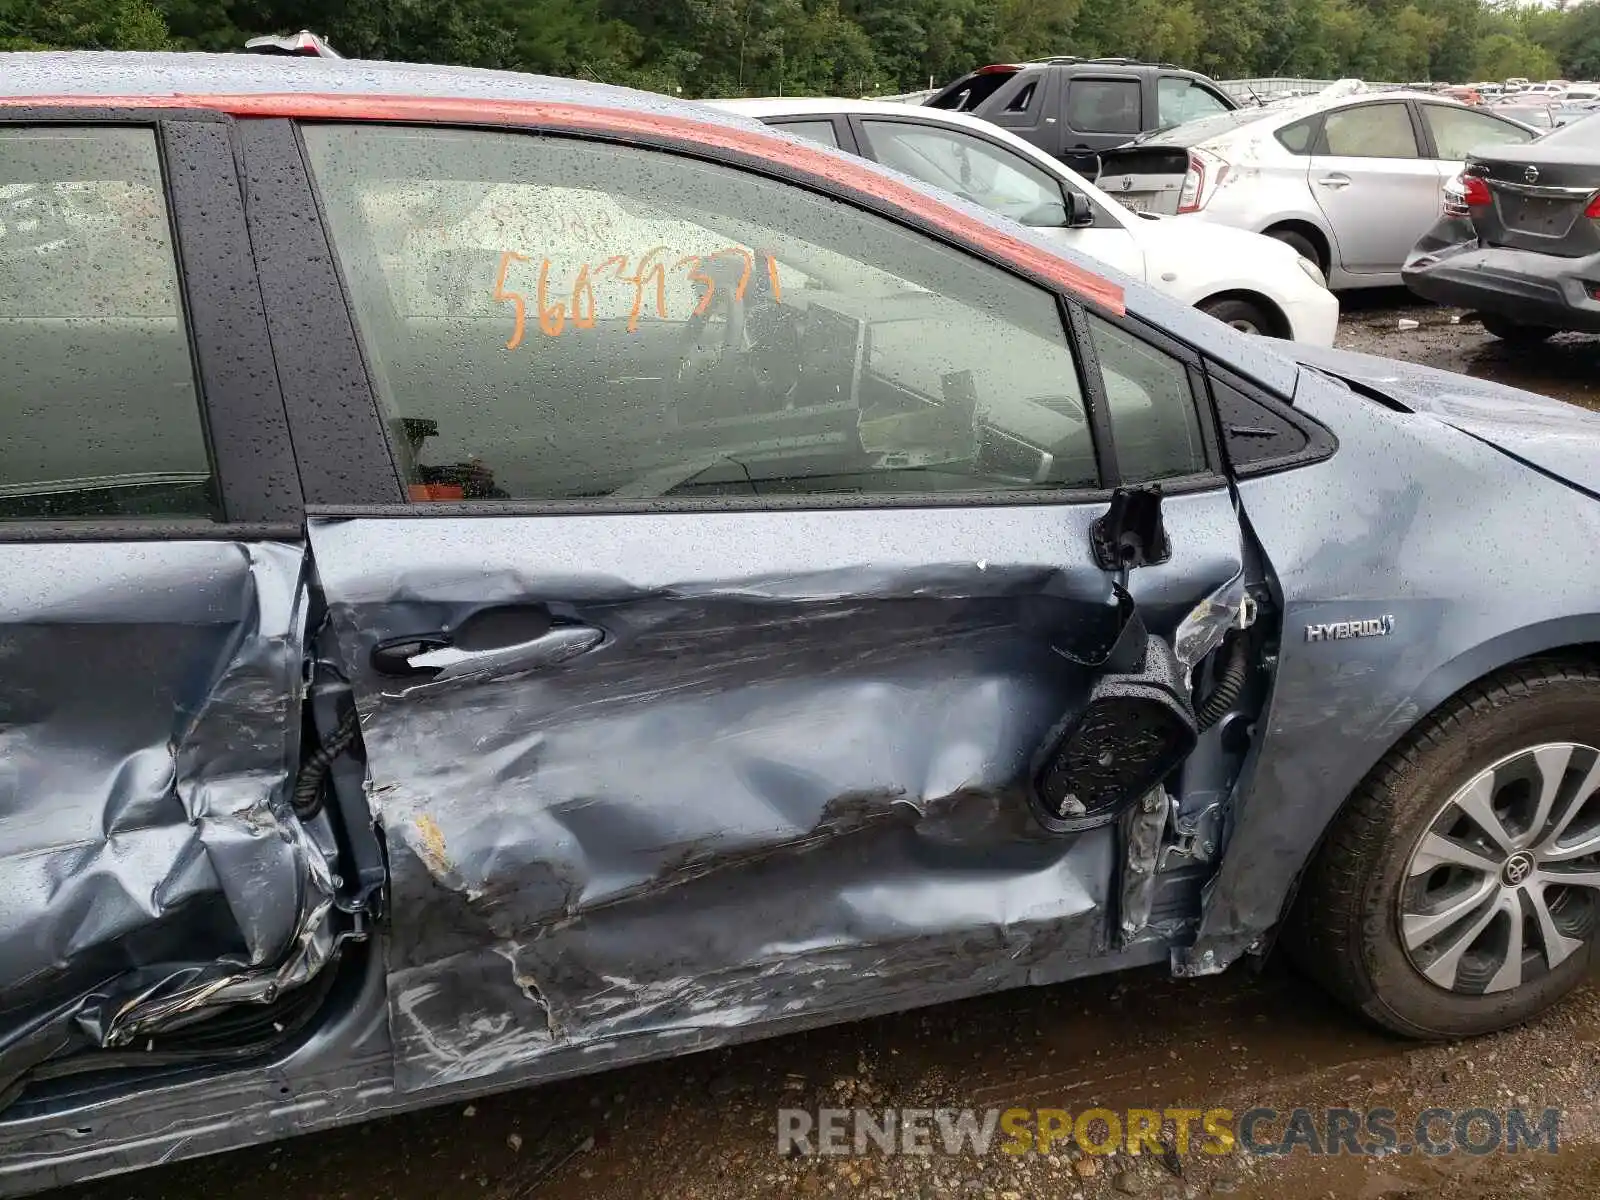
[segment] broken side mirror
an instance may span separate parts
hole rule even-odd
[[[1155,636],[1144,633],[1142,653],[1127,669],[1107,673],[1097,678],[1086,705],[1053,729],[1034,765],[1034,791],[1042,807],[1041,822],[1055,832],[1076,831],[1109,823],[1158,786],[1196,748],[1199,731],[1186,688],[1184,671],[1169,643]],[[1141,621],[1132,628],[1143,634]]]
[[[1070,228],[1088,228],[1094,225],[1096,218],[1093,202],[1087,195],[1074,189],[1066,188],[1064,193],[1066,216],[1065,227]]]

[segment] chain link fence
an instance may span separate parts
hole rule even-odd
[[[1313,94],[1339,81],[1332,79],[1317,79],[1282,77],[1262,77],[1245,79],[1218,80],[1219,85],[1241,103],[1248,103],[1257,98],[1263,101],[1277,100],[1297,96]],[[1384,90],[1404,87],[1404,84],[1366,81],[1367,88],[1373,90]]]

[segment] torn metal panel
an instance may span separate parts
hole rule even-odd
[[[1125,946],[1137,938],[1149,925],[1156,894],[1156,875],[1160,865],[1160,854],[1173,803],[1164,790],[1158,787],[1148,792],[1119,819],[1123,851],[1119,916],[1120,943]]]
[[[1174,640],[1176,657],[1186,673],[1192,673],[1194,667],[1220,646],[1231,628],[1246,628],[1255,619],[1254,601],[1248,595],[1243,568],[1239,572],[1196,606],[1179,624]]]
[[[0,672],[0,876],[0,1091],[36,1063],[84,1048],[125,1046],[151,1033],[181,1027],[223,1004],[269,1000],[316,974],[332,951],[330,865],[308,840],[288,804],[299,753],[301,680],[306,614],[303,550],[295,545],[200,542],[13,544],[0,549]]]
[[[312,522],[313,547],[345,673],[356,688],[371,775],[370,800],[386,831],[391,873],[389,1004],[400,1088],[413,1091],[511,1071],[530,1079],[587,1054],[596,1063],[724,1042],[755,1028],[903,1007],[1010,985],[1059,979],[1110,949],[1117,863],[1114,826],[1064,835],[1041,826],[1028,785],[1031,761],[1062,714],[1083,705],[1119,624],[1112,579],[1090,560],[1089,507],[844,511]],[[1160,636],[1239,570],[1237,527],[1225,492],[1167,501],[1175,563],[1135,572],[1129,587]],[[546,656],[538,630],[506,635],[512,654],[488,646],[482,673],[443,672],[437,649],[493,611],[516,615],[542,603],[547,629],[603,630],[576,656]]]

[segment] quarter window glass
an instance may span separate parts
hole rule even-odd
[[[1439,159],[1455,161],[1463,160],[1474,148],[1525,143],[1532,140],[1534,134],[1511,123],[1468,110],[1439,105],[1423,105],[1423,113],[1431,132]]]
[[[1090,316],[1092,334],[1106,389],[1118,464],[1123,482],[1145,482],[1194,474],[1208,469],[1188,369],[1182,362],[1128,334],[1105,320]]]
[[[1311,120],[1303,120],[1285,127],[1276,133],[1277,140],[1290,152],[1299,155],[1310,154],[1311,136],[1316,123]]]
[[[1168,128],[1194,120],[1212,116],[1230,109],[1213,93],[1189,79],[1178,77],[1161,77],[1158,82],[1158,120],[1160,128]]]
[[[840,146],[834,124],[829,120],[774,122],[774,127],[799,136],[836,148]]]
[[[1093,452],[1073,360],[1053,295],[895,224],[801,188],[685,157],[627,147],[510,133],[315,126],[304,134],[380,393],[415,499],[573,499],[1000,491],[1095,484]]]
[[[1016,96],[1007,104],[1004,111],[1008,113],[1026,113],[1037,91],[1038,80],[1031,80],[1023,86]]]
[[[1140,83],[1136,80],[1107,80],[1077,79],[1069,83],[1066,119],[1070,128],[1076,131],[1135,134],[1141,131],[1141,108]]]
[[[1332,156],[1402,159],[1418,158],[1419,154],[1409,113],[1404,104],[1375,104],[1328,113],[1323,122],[1322,153]]]
[[[868,120],[861,123],[873,159],[1023,223],[1043,227],[1062,227],[1066,216],[1061,183],[1022,156],[965,133],[891,121]]]
[[[214,516],[214,487],[201,418],[154,132],[146,129],[53,127],[0,129],[0,417],[0,519]]]

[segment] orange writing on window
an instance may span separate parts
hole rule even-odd
[[[776,258],[770,254],[765,255],[768,274],[772,289],[774,303],[782,303],[781,285],[779,278],[778,264]]]
[[[704,285],[704,289],[697,304],[692,311],[691,316],[698,317],[704,314],[708,309],[712,300],[715,288],[715,282],[701,270],[703,261],[700,255],[687,255],[672,266],[676,270],[686,265],[691,266],[687,277],[690,282]]]
[[[729,246],[715,251],[710,257],[714,258],[730,255],[739,255],[743,261],[743,270],[739,281],[735,288],[735,301],[743,301],[747,289],[752,271],[753,257],[750,251],[738,246]]]
[[[630,277],[621,274],[622,266],[626,265],[626,256],[622,257],[618,270],[619,280],[633,285],[635,289],[634,298],[630,309],[627,329],[630,334],[637,331],[646,289],[653,280],[655,288],[656,315],[664,320],[667,316],[665,297],[665,269],[655,258],[666,250],[666,246],[656,246],[640,257],[638,267]]]
[[[539,314],[539,322],[542,332],[551,337],[559,336],[565,327],[566,319],[566,305],[559,301],[552,305],[547,302],[547,287],[550,262],[548,257],[541,262],[538,278],[536,296]]]
[[[502,254],[492,295],[495,303],[511,302],[514,306],[514,330],[511,338],[506,344],[506,350],[514,350],[520,345],[524,337],[526,318],[526,307],[525,298],[519,293],[508,291],[504,287],[508,270],[514,261],[529,262],[526,256],[508,250]]]
[[[581,267],[573,286],[570,313],[572,325],[576,328],[589,329],[595,326],[595,298],[590,278],[589,266]]]
[[[702,316],[712,305],[717,284],[703,269],[710,259],[737,254],[744,266],[734,290],[735,302],[743,301],[754,269],[754,254],[741,246],[726,246],[706,256],[688,254],[667,267],[664,257],[666,246],[655,246],[639,258],[633,273],[628,273],[629,255],[610,255],[597,264],[580,266],[567,301],[550,300],[552,261],[547,257],[539,260],[535,297],[539,330],[548,337],[558,337],[569,327],[587,329],[596,326],[595,280],[611,271],[611,278],[634,287],[626,328],[629,333],[637,332],[649,289],[653,289],[656,316],[667,320],[666,273],[688,267],[688,280],[704,288],[690,316]],[[523,343],[526,331],[527,296],[507,288],[507,277],[514,263],[532,263],[530,256],[507,250],[501,256],[492,294],[494,302],[514,305],[514,329],[505,349],[514,350]],[[769,254],[763,254],[775,301],[781,298],[777,261]]]

